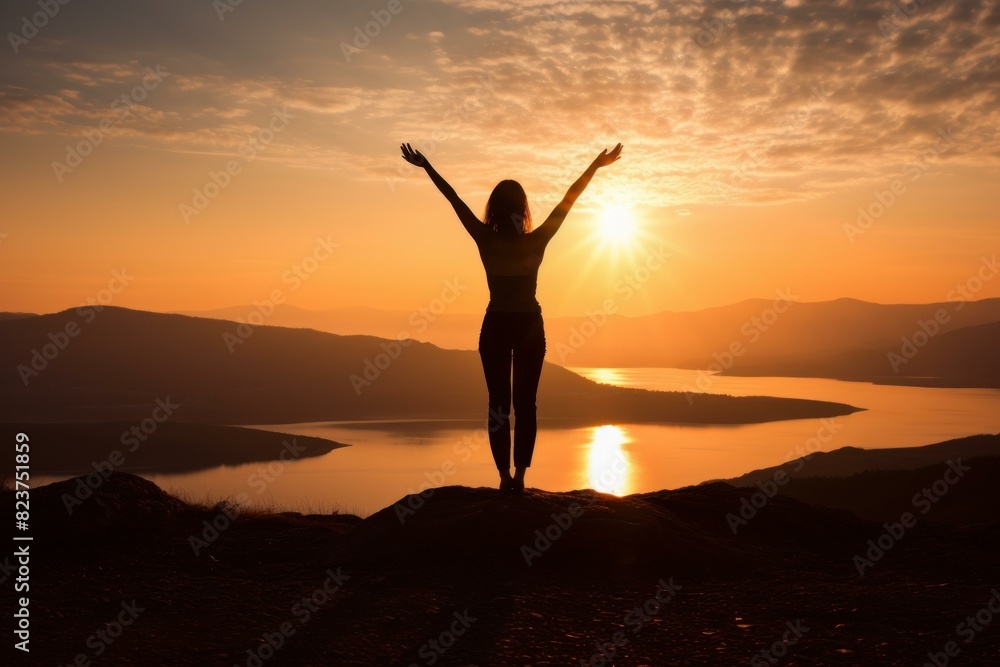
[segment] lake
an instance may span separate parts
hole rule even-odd
[[[805,419],[736,426],[609,424],[585,428],[552,428],[541,420],[532,467],[528,470],[527,485],[555,491],[590,488],[621,495],[696,484],[706,480],[733,477],[819,450],[826,451],[846,446],[873,447],[919,446],[966,435],[1000,432],[1000,390],[905,387],[805,378],[707,376],[701,371],[655,368],[572,368],[576,372],[600,382],[658,390],[677,390],[694,385],[710,393],[808,398],[847,403],[867,410],[834,419]],[[282,464],[277,462],[225,466],[193,473],[173,475],[146,475],[160,486],[194,501],[213,501],[246,493],[254,504],[305,512],[344,511],[367,516],[408,494],[441,485],[496,486],[498,479],[481,422],[330,422],[256,426],[273,431],[323,437],[352,445],[319,457]],[[265,487],[248,482],[254,476],[268,480]]]

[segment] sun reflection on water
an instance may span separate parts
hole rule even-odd
[[[623,446],[630,441],[623,428],[611,425],[604,425],[593,429],[588,454],[588,485],[595,490],[620,496],[631,492],[630,473],[630,461]]]
[[[590,373],[580,373],[592,380],[599,383],[617,385],[623,383],[623,378],[619,369],[611,368],[595,368],[587,369]],[[614,427],[601,427],[604,428],[616,428]],[[580,372],[578,370],[573,372]]]

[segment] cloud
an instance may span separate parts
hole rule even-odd
[[[963,165],[995,165],[1000,155],[1000,41],[995,38],[1000,12],[994,3],[972,1],[911,3],[913,12],[895,11],[895,2],[851,0],[526,1],[468,0],[410,3],[374,32],[369,8],[342,3],[241,4],[221,22],[206,2],[145,2],[142,11],[117,0],[98,7],[68,5],[19,54],[0,63],[0,131],[75,136],[101,120],[114,101],[141,81],[143,67],[161,64],[171,76],[118,125],[113,139],[160,150],[228,152],[263,125],[276,107],[286,107],[297,117],[269,151],[269,159],[300,167],[334,169],[351,164],[351,178],[390,179],[403,175],[394,148],[407,139],[481,190],[508,173],[552,197],[602,148],[621,140],[627,148],[612,185],[647,205],[672,206],[700,203],[761,203],[814,197],[865,180],[894,176],[950,126],[956,143],[940,160]],[[3,9],[3,25],[16,26],[33,4],[14,1]],[[341,49],[367,28],[374,35],[348,60]]]

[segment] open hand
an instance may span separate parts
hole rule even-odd
[[[403,159],[414,166],[423,167],[429,164],[426,158],[420,152],[415,150],[407,143],[401,145],[402,155]]]
[[[609,165],[618,160],[620,156],[622,148],[622,144],[618,143],[609,153],[606,149],[594,159],[594,164],[598,167],[604,167]]]

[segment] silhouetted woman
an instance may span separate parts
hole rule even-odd
[[[545,353],[545,341],[541,308],[535,296],[538,270],[547,244],[558,230],[570,209],[598,169],[619,160],[622,145],[618,143],[612,151],[603,150],[574,184],[540,227],[533,229],[527,197],[521,185],[513,180],[503,180],[493,189],[486,206],[484,218],[481,222],[421,153],[404,143],[401,147],[403,158],[411,164],[423,168],[454,209],[466,230],[476,242],[486,273],[490,296],[479,338],[479,346],[489,397],[489,438],[493,457],[500,475],[502,491],[523,492],[525,473],[531,462],[536,436],[536,394]],[[513,478],[510,472],[511,442],[509,419],[512,400],[515,417],[513,459],[515,470]]]

